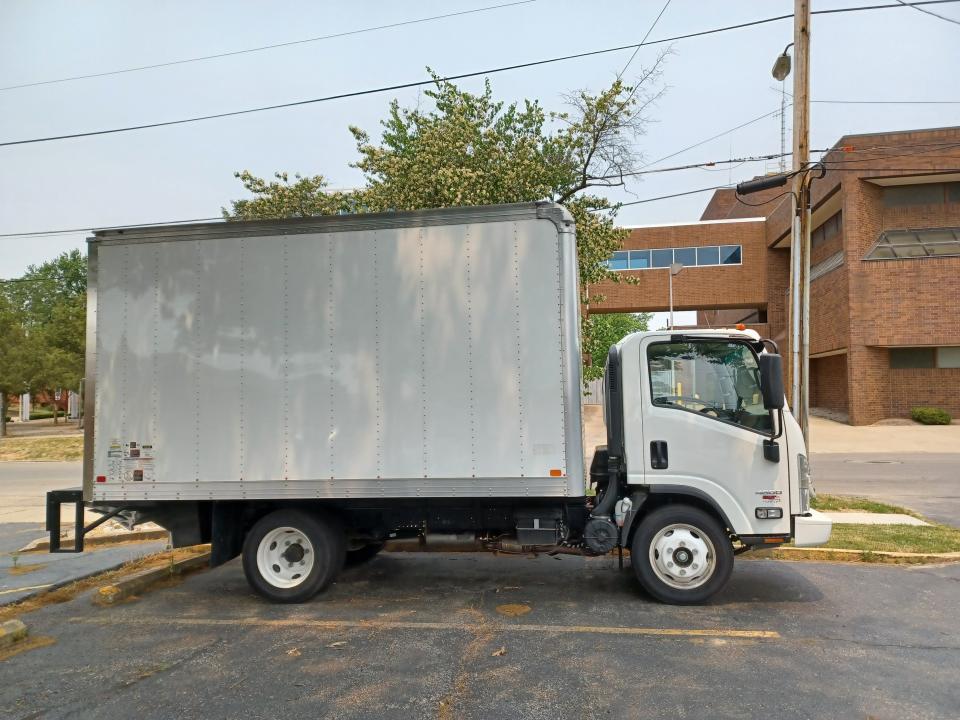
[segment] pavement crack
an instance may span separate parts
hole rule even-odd
[[[809,639],[810,642],[824,641],[856,645],[860,646],[869,647],[899,649],[935,650],[960,651],[960,646],[932,645],[922,644],[890,643],[876,642],[851,638],[831,636],[817,636]]]
[[[89,718],[97,713],[93,712],[107,701],[120,696],[126,691],[144,681],[172,671],[192,661],[212,655],[227,643],[223,637],[213,641],[195,649],[176,659],[166,663],[159,663],[138,673],[134,677],[118,682],[103,692],[98,692],[96,698],[88,703],[79,704],[60,717],[65,719],[75,717]]]

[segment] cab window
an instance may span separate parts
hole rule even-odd
[[[731,342],[691,341],[672,343],[653,343],[647,349],[647,359],[652,401],[655,406],[690,412],[764,433],[772,431],[769,414],[763,406],[758,363],[753,350],[745,343]]]

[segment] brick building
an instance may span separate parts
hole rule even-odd
[[[844,136],[822,159],[828,172],[812,184],[811,289],[811,405],[848,415],[851,424],[869,424],[884,418],[908,415],[911,407],[932,404],[960,417],[960,127]],[[789,284],[791,203],[783,187],[738,199],[733,188],[715,191],[699,222],[633,228],[625,247],[611,259],[611,268],[639,279],[637,284],[606,282],[591,288],[591,296],[604,295],[604,302],[591,305],[591,312],[663,311],[668,307],[668,265],[676,260],[686,267],[674,280],[674,309],[698,311],[698,326],[717,326],[743,322],[785,346]]]

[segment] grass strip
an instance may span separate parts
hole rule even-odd
[[[54,436],[48,437],[0,438],[0,461],[73,461],[82,459],[83,451],[83,438],[79,436]]]
[[[880,525],[834,524],[829,542],[823,548],[853,549],[867,552],[874,551],[923,553],[937,553],[960,552],[960,529],[942,525],[919,526],[903,525]]]
[[[826,512],[839,512],[848,511],[867,512],[881,514],[904,514],[919,518],[923,518],[920,514],[908,508],[876,501],[865,497],[838,495],[818,494],[811,503],[813,509]]]

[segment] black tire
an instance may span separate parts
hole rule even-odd
[[[248,533],[244,542],[242,557],[244,573],[251,588],[266,599],[279,603],[301,603],[309,600],[332,583],[342,568],[345,560],[346,538],[341,524],[332,516],[323,512],[306,512],[298,510],[277,510],[261,518]],[[313,549],[313,560],[306,577],[291,587],[278,586],[261,572],[258,562],[258,554],[261,544],[268,535],[282,528],[291,528],[306,537]]]
[[[358,566],[370,561],[384,548],[385,542],[374,542],[353,550],[347,550],[345,564],[348,567]]]
[[[634,535],[631,547],[631,564],[640,583],[649,594],[659,601],[670,604],[687,605],[703,603],[723,588],[729,580],[733,568],[734,556],[731,541],[721,525],[714,517],[700,509],[685,505],[669,505],[653,511],[642,520]],[[662,530],[677,523],[694,528],[694,536],[702,542],[704,535],[713,547],[713,571],[702,584],[687,588],[677,587],[666,582],[654,567],[651,555],[651,545]],[[684,555],[680,558],[687,562],[695,562],[692,556]],[[683,579],[676,579],[675,584],[682,584]]]

